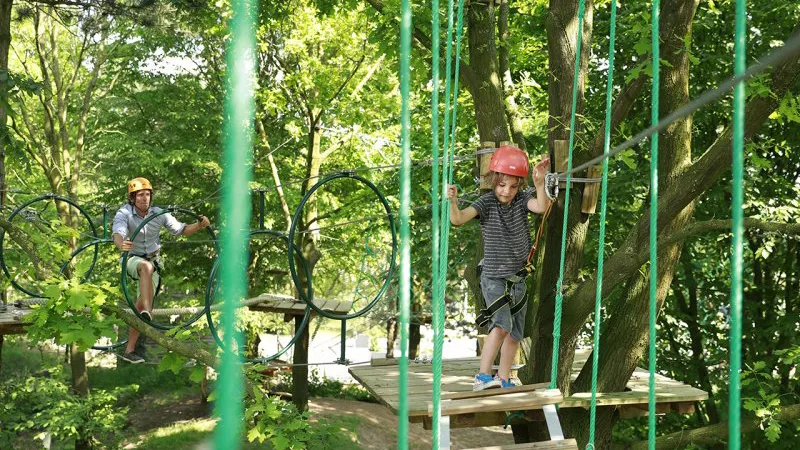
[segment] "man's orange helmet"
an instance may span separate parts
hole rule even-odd
[[[527,154],[520,149],[514,146],[501,146],[493,152],[489,165],[489,170],[495,172],[527,179],[529,172],[529,164]]]
[[[128,193],[129,195],[135,192],[146,189],[150,190],[152,193],[153,188],[149,180],[142,177],[138,177],[133,179],[128,182]]]

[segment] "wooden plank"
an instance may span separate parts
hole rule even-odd
[[[582,201],[581,212],[587,214],[593,214],[595,213],[598,196],[600,188],[600,182],[586,182],[584,187]],[[590,167],[587,171],[586,178],[599,178],[602,174],[602,165],[596,165]]]
[[[488,389],[481,391],[477,391],[461,392],[444,394],[441,396],[442,400],[453,400],[471,398],[478,398],[494,396],[503,393],[528,392],[546,388],[550,383],[538,383],[527,385],[517,386],[509,388],[497,389]]]
[[[447,400],[441,404],[441,415],[454,415],[466,413],[501,411],[515,411],[541,408],[542,406],[560,403],[563,399],[561,392],[557,389],[550,389],[540,391],[511,393],[476,399]],[[432,405],[429,405],[428,412],[428,416],[432,415]]]
[[[557,173],[561,173],[566,172],[568,166],[569,146],[569,140],[554,140],[553,144],[554,148],[555,164],[555,169]],[[559,188],[563,190],[566,185],[566,181],[559,181]]]
[[[647,404],[649,392],[645,391],[630,391],[618,393],[597,393],[597,404],[605,406],[614,405]],[[687,386],[683,388],[656,392],[656,401],[659,403],[671,403],[707,400],[708,394],[703,391]],[[591,393],[576,393],[564,399],[560,406],[563,407],[588,407],[591,403]]]
[[[575,439],[565,439],[567,440],[552,441],[548,441],[532,443],[514,444],[510,445],[486,447],[469,449],[470,450],[541,450],[578,449],[577,443]]]
[[[334,310],[337,314],[346,314],[352,309],[353,303],[352,301],[341,301],[343,302],[339,302],[337,306]]]
[[[489,165],[493,151],[495,148],[495,143],[491,141],[487,141],[485,142],[481,142],[478,148],[478,155],[477,155],[480,179],[480,189],[491,189],[494,187],[489,184],[486,176],[489,171]],[[492,153],[479,153],[482,151],[487,151],[492,149]]]

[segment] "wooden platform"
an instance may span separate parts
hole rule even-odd
[[[304,301],[291,296],[271,294],[262,294],[257,297],[247,300],[247,303],[259,300],[263,301],[249,305],[250,310],[283,314],[293,316],[301,316],[305,314],[306,304]],[[342,301],[318,299],[314,299],[314,303],[322,310],[328,312],[341,315],[347,314],[352,307],[352,302],[348,301]]]
[[[0,335],[21,334],[25,333],[25,329],[24,317],[32,311],[30,308],[19,308],[11,304],[7,304],[5,310],[6,311],[0,311]]]
[[[575,439],[565,439],[567,440],[553,441],[547,441],[534,443],[512,444],[514,445],[497,446],[477,448],[467,449],[470,450],[543,450],[578,449],[577,443]]]
[[[379,400],[396,414],[399,407],[399,367],[395,365],[361,365],[349,367],[350,374]],[[410,421],[422,422],[427,428],[430,424],[429,405],[432,399],[433,366],[428,362],[422,363],[410,361],[409,365],[407,397]],[[626,417],[647,414],[649,373],[643,369],[637,368],[627,385],[627,392],[598,394],[598,405],[618,406]],[[691,412],[695,402],[708,399],[708,393],[663,376],[657,374],[656,397],[659,414],[672,410],[683,413]],[[479,367],[480,362],[478,357],[443,360],[442,389],[443,398],[471,398],[473,378]],[[505,424],[506,416],[504,411],[464,413],[451,416],[451,428],[499,425]],[[578,407],[589,408],[591,403],[591,393],[581,393],[568,396],[559,402],[560,407]],[[571,376],[575,379],[589,355],[590,350],[577,350]],[[538,414],[526,414],[527,419],[537,419]],[[475,407],[473,411],[486,411]]]

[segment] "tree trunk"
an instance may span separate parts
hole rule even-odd
[[[69,350],[70,358],[70,365],[72,377],[72,388],[76,395],[84,398],[88,397],[89,391],[88,373],[85,360],[85,353],[78,351],[78,346],[72,343]],[[79,425],[75,445],[76,450],[91,449],[91,437],[87,435],[87,431],[84,427]]]
[[[621,392],[648,347],[649,315],[649,271],[643,275],[637,272],[629,278],[628,290],[619,300],[609,306],[609,312],[601,339],[600,348],[601,354],[598,381],[598,392]],[[689,63],[685,38],[690,35],[692,22],[699,0],[667,0],[662,5],[662,10],[670,13],[662,16],[662,25],[673,32],[661,38],[661,58],[666,62],[661,65],[660,107],[659,116],[664,117],[688,101]],[[659,189],[666,189],[673,181],[676,173],[691,164],[691,116],[672,123],[659,137]],[[657,308],[659,311],[668,292],[682,248],[682,241],[659,249],[657,264]],[[588,441],[589,415],[585,411],[573,410],[564,413],[566,433],[577,438],[581,446]],[[598,410],[598,422],[596,430],[596,448],[609,448],[611,442],[612,410]],[[691,218],[695,204],[691,202],[666,225],[666,233],[683,228]],[[573,385],[574,392],[585,392],[590,389],[592,364],[590,358]],[[645,240],[639,244],[645,247]]]
[[[470,64],[477,80],[480,80],[471,92],[473,98],[477,127],[481,142],[490,141],[496,142],[509,140],[508,128],[505,117],[503,98],[503,94],[500,83],[500,74],[498,70],[498,60],[495,39],[495,12],[494,1],[484,3],[472,2],[468,10],[468,37]]]
[[[0,74],[4,74],[7,76],[0,79],[0,208],[5,207],[7,195],[6,177],[5,168],[5,150],[7,142],[9,142],[9,132],[7,126],[7,111],[4,105],[8,99],[8,57],[11,39],[10,25],[13,0],[0,0]],[[2,303],[5,304],[5,300],[4,291],[0,291],[2,296]]]
[[[7,126],[8,113],[5,107],[5,105],[8,100],[8,78],[5,77],[0,80],[0,210],[4,210],[6,205],[7,193],[7,188],[5,166],[5,150],[7,142],[9,142],[9,130]],[[11,39],[10,29],[11,15],[13,0],[0,0],[0,74],[4,74],[8,75],[8,57]],[[6,305],[6,289],[0,289],[0,305]],[[0,354],[1,356],[3,341],[1,335],[0,338]],[[0,357],[0,368],[2,365],[2,360]]]
[[[555,162],[554,151],[556,141],[567,141],[569,137],[569,127],[572,104],[572,90],[574,75],[578,17],[578,2],[563,2],[552,0],[547,21],[548,44],[550,65],[548,87],[549,94],[548,149],[551,159]],[[563,211],[565,201],[563,188],[558,203],[548,220],[546,242],[542,250],[540,289],[538,293],[539,301],[532,304],[536,311],[529,311],[528,326],[532,339],[530,360],[537,363],[525,367],[520,375],[525,383],[550,381],[553,338],[553,324],[556,292],[554,288],[559,276],[561,240],[564,216]],[[567,244],[567,253],[576,256],[566,261],[565,280],[571,278],[581,265],[587,224],[580,214],[581,191],[573,188],[571,192]],[[579,74],[577,111],[582,111],[584,83],[592,31],[593,2],[589,1],[586,5],[581,49],[581,66]],[[571,337],[562,342],[559,360],[562,367],[570,367],[574,351],[574,344]],[[568,385],[563,378],[569,373],[559,369],[559,388],[568,389]],[[578,160],[585,149],[576,148],[574,158]]]
[[[688,292],[688,304],[683,297],[683,293],[678,289],[674,289],[675,295],[680,304],[681,311],[687,316],[687,322],[690,339],[690,345],[692,352],[692,364],[695,369],[696,375],[700,388],[710,393],[712,389],[711,383],[706,361],[703,356],[705,353],[700,325],[698,318],[698,286],[697,281],[694,276],[693,268],[686,254],[680,259],[684,270]],[[706,409],[710,423],[715,423],[719,422],[719,414],[713,399],[710,399],[705,402]]]
[[[510,69],[508,41],[509,35],[508,23],[509,7],[509,0],[501,0],[500,8],[498,16],[499,58],[499,67],[502,78],[502,89],[504,93],[504,108],[514,143],[522,150],[526,150],[527,147],[522,130],[522,121],[520,117],[519,106],[516,104],[514,84]]]
[[[293,366],[292,376],[293,384],[293,401],[299,411],[305,411],[308,406],[308,359],[310,339],[307,326],[301,338],[295,343],[293,363],[298,365]],[[300,237],[301,249],[307,266],[308,272],[313,274],[313,268],[321,256],[315,244],[319,235],[317,219],[317,209],[313,198],[306,203],[304,214],[298,228],[303,232]],[[321,131],[318,125],[319,111],[311,111],[308,118],[309,122],[306,173],[306,179],[301,193],[305,195],[318,180],[322,160],[320,150]],[[295,331],[297,332],[302,317],[297,317]],[[302,289],[306,289],[305,281]],[[345,339],[346,335],[340,338]]]
[[[307,325],[302,331],[302,335],[295,343],[293,351],[293,358],[292,377],[293,383],[292,400],[299,412],[305,411],[308,406],[309,393],[308,384],[308,375],[309,371],[308,367],[309,343],[309,328]],[[295,332],[297,332],[302,324],[303,316],[295,316]]]
[[[578,31],[578,2],[567,2],[551,0],[547,20],[548,56],[550,66],[548,84],[549,112],[547,144],[553,167],[555,163],[555,141],[569,141]],[[526,325],[532,338],[531,351],[528,360],[535,363],[526,365],[519,375],[525,383],[551,381],[556,289],[560,268],[560,258],[566,189],[562,189],[557,204],[547,223],[547,234],[542,252],[541,272],[538,296],[540,301],[531,304]],[[573,278],[581,266],[587,223],[580,211],[582,193],[581,189],[571,189],[566,245],[566,251],[571,257],[565,261],[564,282]],[[583,109],[585,82],[593,25],[593,0],[588,0],[585,5],[577,88],[578,92],[576,107],[578,116]],[[565,394],[570,390],[569,379],[577,335],[562,335],[559,345],[557,385]],[[514,427],[515,440],[519,442],[547,440],[549,436],[543,423],[534,423],[526,426]],[[575,147],[572,158],[576,161],[584,160],[588,149]],[[582,127],[576,120],[575,142],[581,142],[577,137]]]

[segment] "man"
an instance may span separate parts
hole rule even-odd
[[[184,224],[167,212],[149,221],[137,234],[133,242],[128,237],[150,216],[161,212],[160,208],[152,207],[153,187],[147,178],[137,177],[128,182],[128,203],[119,209],[114,217],[112,229],[114,243],[122,252],[129,251],[126,269],[127,274],[138,282],[138,296],[136,306],[145,321],[151,321],[154,295],[160,279],[161,264],[159,252],[161,247],[160,230],[164,226],[175,236],[189,236],[209,226],[211,222],[204,216],[200,216],[200,221],[190,224]],[[145,362],[143,350],[137,351],[137,344],[140,334],[136,329],[130,328],[127,346],[122,358],[131,363],[136,364]]]

